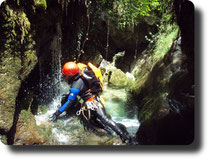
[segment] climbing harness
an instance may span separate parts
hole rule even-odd
[[[87,110],[85,106],[83,106],[80,110],[76,112],[77,117],[78,116],[82,113],[82,114],[87,121],[90,120],[91,116],[90,110],[88,108]],[[85,111],[89,112],[88,113],[88,116],[85,115]]]
[[[96,96],[94,95],[85,102],[85,106],[84,104],[81,109],[76,112],[77,117],[78,116],[82,114],[87,121],[90,120],[91,116],[91,110],[93,111],[97,111],[99,107],[100,108],[104,108],[105,107],[101,100],[100,101],[100,97],[98,96]],[[88,113],[86,117],[85,112],[89,112]]]
[[[103,84],[104,86],[103,77],[101,71],[101,70],[89,62],[88,65],[86,65],[82,63],[77,63],[78,66],[80,70],[79,75],[88,85],[90,89],[88,89],[88,92],[96,94],[90,98],[85,102],[83,104],[81,108],[76,113],[77,117],[78,116],[82,114],[85,118],[87,120],[89,120],[91,116],[91,110],[93,111],[97,111],[98,108],[105,108],[103,98],[101,101],[101,99],[98,95],[99,92],[103,91]],[[90,77],[86,71],[84,71],[88,68],[91,69],[94,74],[94,76],[89,73],[90,75]],[[86,117],[85,112],[89,113],[88,114]],[[93,84],[91,83],[94,82]]]

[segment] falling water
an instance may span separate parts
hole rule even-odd
[[[60,24],[58,22],[56,26],[57,31],[57,35],[55,35],[50,47],[50,49],[52,52],[52,62],[51,66],[52,70],[52,78],[53,76],[52,82],[55,86],[56,84],[55,91],[55,92],[59,94],[61,78],[61,37],[62,37]]]
[[[61,80],[62,76],[61,69],[61,63],[62,51],[61,47],[62,39],[62,33],[60,23],[57,23],[55,27],[56,29],[56,31],[53,37],[49,47],[47,55],[49,57],[42,59],[44,58],[40,58],[39,62],[40,78],[40,91],[41,95],[40,98],[42,102],[48,102],[60,95],[63,91],[61,90],[63,85],[62,81]]]
[[[56,144],[60,144],[66,140],[68,140],[68,138],[66,138],[64,134],[60,133],[58,133],[59,129],[53,125],[55,124],[50,124],[49,119],[53,114],[61,105],[62,94],[67,93],[69,90],[68,85],[66,85],[66,83],[62,81],[62,77],[61,68],[62,68],[61,63],[61,56],[62,58],[61,49],[61,39],[62,37],[60,24],[58,22],[56,25],[56,29],[57,31],[51,43],[50,48],[52,58],[51,67],[51,74],[49,77],[52,79],[47,79],[50,81],[45,84],[48,86],[48,91],[44,91],[43,95],[47,95],[48,97],[52,97],[52,101],[47,104],[47,112],[45,113],[39,113],[35,116],[37,125],[42,125],[51,126],[52,130],[52,135],[51,137],[55,140]],[[41,85],[45,83],[45,82],[44,83],[40,83]]]
[[[109,31],[110,33],[109,29],[110,31],[109,26],[110,26],[109,23],[110,23],[108,19],[107,22],[107,37],[106,50],[106,59],[107,61],[109,47]]]

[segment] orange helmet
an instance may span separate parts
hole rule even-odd
[[[79,73],[79,69],[78,65],[74,62],[68,62],[64,64],[62,71],[63,74],[69,76],[73,76]]]

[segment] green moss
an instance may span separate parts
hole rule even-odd
[[[32,118],[31,116],[32,116],[31,112],[28,110],[22,110],[21,113],[21,118],[24,122],[24,123],[28,124]]]
[[[145,78],[139,77],[137,77],[137,80],[130,86],[129,91],[135,95],[137,95],[142,91],[140,90],[144,87],[146,80],[147,82],[147,76],[143,77]]]
[[[38,106],[38,113],[42,113],[43,114],[47,112],[48,110],[48,109],[47,105],[43,104],[42,106],[42,104]]]
[[[109,81],[110,85],[114,86],[112,87],[121,88],[128,87],[129,85],[133,83],[132,79],[128,78],[124,72],[119,69],[114,67],[111,64],[110,66],[106,68],[106,73],[108,74],[105,79],[106,80],[108,81],[109,74],[110,72],[110,77]]]
[[[142,104],[142,110],[140,110],[139,114],[139,118],[142,122],[142,123],[153,118],[154,120],[155,116],[159,116],[159,109],[162,108],[163,104],[164,104],[163,101],[164,99],[165,101],[166,97],[168,94],[169,93],[165,92],[159,91],[161,92],[157,92],[151,95],[149,95],[143,99]]]
[[[30,29],[30,23],[26,15],[23,10],[14,10],[10,8],[11,7],[7,5],[5,8],[5,12],[4,16],[5,20],[5,24],[3,25],[3,29],[4,28],[9,31],[8,35],[11,31],[12,33],[12,35],[8,37],[12,37],[13,40],[20,39],[22,45],[24,39],[28,33]]]
[[[172,24],[174,25],[168,24],[165,29],[165,33],[161,33],[159,36],[159,38],[156,44],[156,46],[153,53],[153,58],[154,60],[158,60],[164,56],[170,49],[174,41],[177,37],[178,36],[179,28],[177,24]]]
[[[21,80],[24,80],[34,67],[37,62],[35,46],[31,32],[31,24],[27,16],[24,12],[23,8],[19,7],[16,10],[7,3],[3,8],[2,6],[1,15],[2,13],[1,20],[2,24],[0,27],[1,36],[0,39],[1,44],[0,51],[1,54],[0,59],[0,119],[0,128],[6,130],[10,129],[12,125],[15,108],[15,103],[21,83]],[[26,112],[23,110],[24,118]]]
[[[22,110],[21,113],[21,117],[20,117],[22,124],[22,126],[25,126],[26,130],[27,128],[29,132],[34,132],[35,136],[38,134],[38,136],[42,137],[47,141],[43,144],[49,144],[50,141],[51,143],[52,137],[51,139],[52,133],[52,128],[51,126],[39,125],[41,126],[36,125],[36,122],[34,116],[30,111],[30,109],[26,110]]]
[[[51,141],[52,143],[52,127],[50,126],[45,126],[43,125],[39,126],[35,125],[35,128],[37,132],[47,140],[44,144],[45,146],[45,144],[48,145]]]
[[[136,66],[132,72],[135,76],[137,79],[130,88],[131,93],[135,95],[139,95],[141,92],[142,88],[146,87],[145,86],[145,82],[148,87],[148,88],[154,84],[156,84],[155,90],[160,89],[164,89],[166,92],[166,86],[168,82],[171,75],[168,73],[164,75],[166,67],[163,61],[164,56],[169,52],[173,44],[174,40],[178,37],[179,29],[178,25],[175,23],[162,23],[162,24],[159,28],[160,31],[154,36],[154,39],[150,44],[148,48],[144,53],[145,56],[141,56],[141,57],[137,62]],[[167,21],[172,18],[172,14],[171,14],[166,17]],[[165,19],[164,22],[166,21]]]

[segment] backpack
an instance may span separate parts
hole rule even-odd
[[[78,65],[81,71],[80,74],[80,76],[84,81],[87,85],[89,89],[89,92],[96,94],[97,94],[103,91],[103,84],[104,86],[103,77],[100,69],[95,66],[91,63],[90,62],[86,65],[81,63],[78,63]]]

